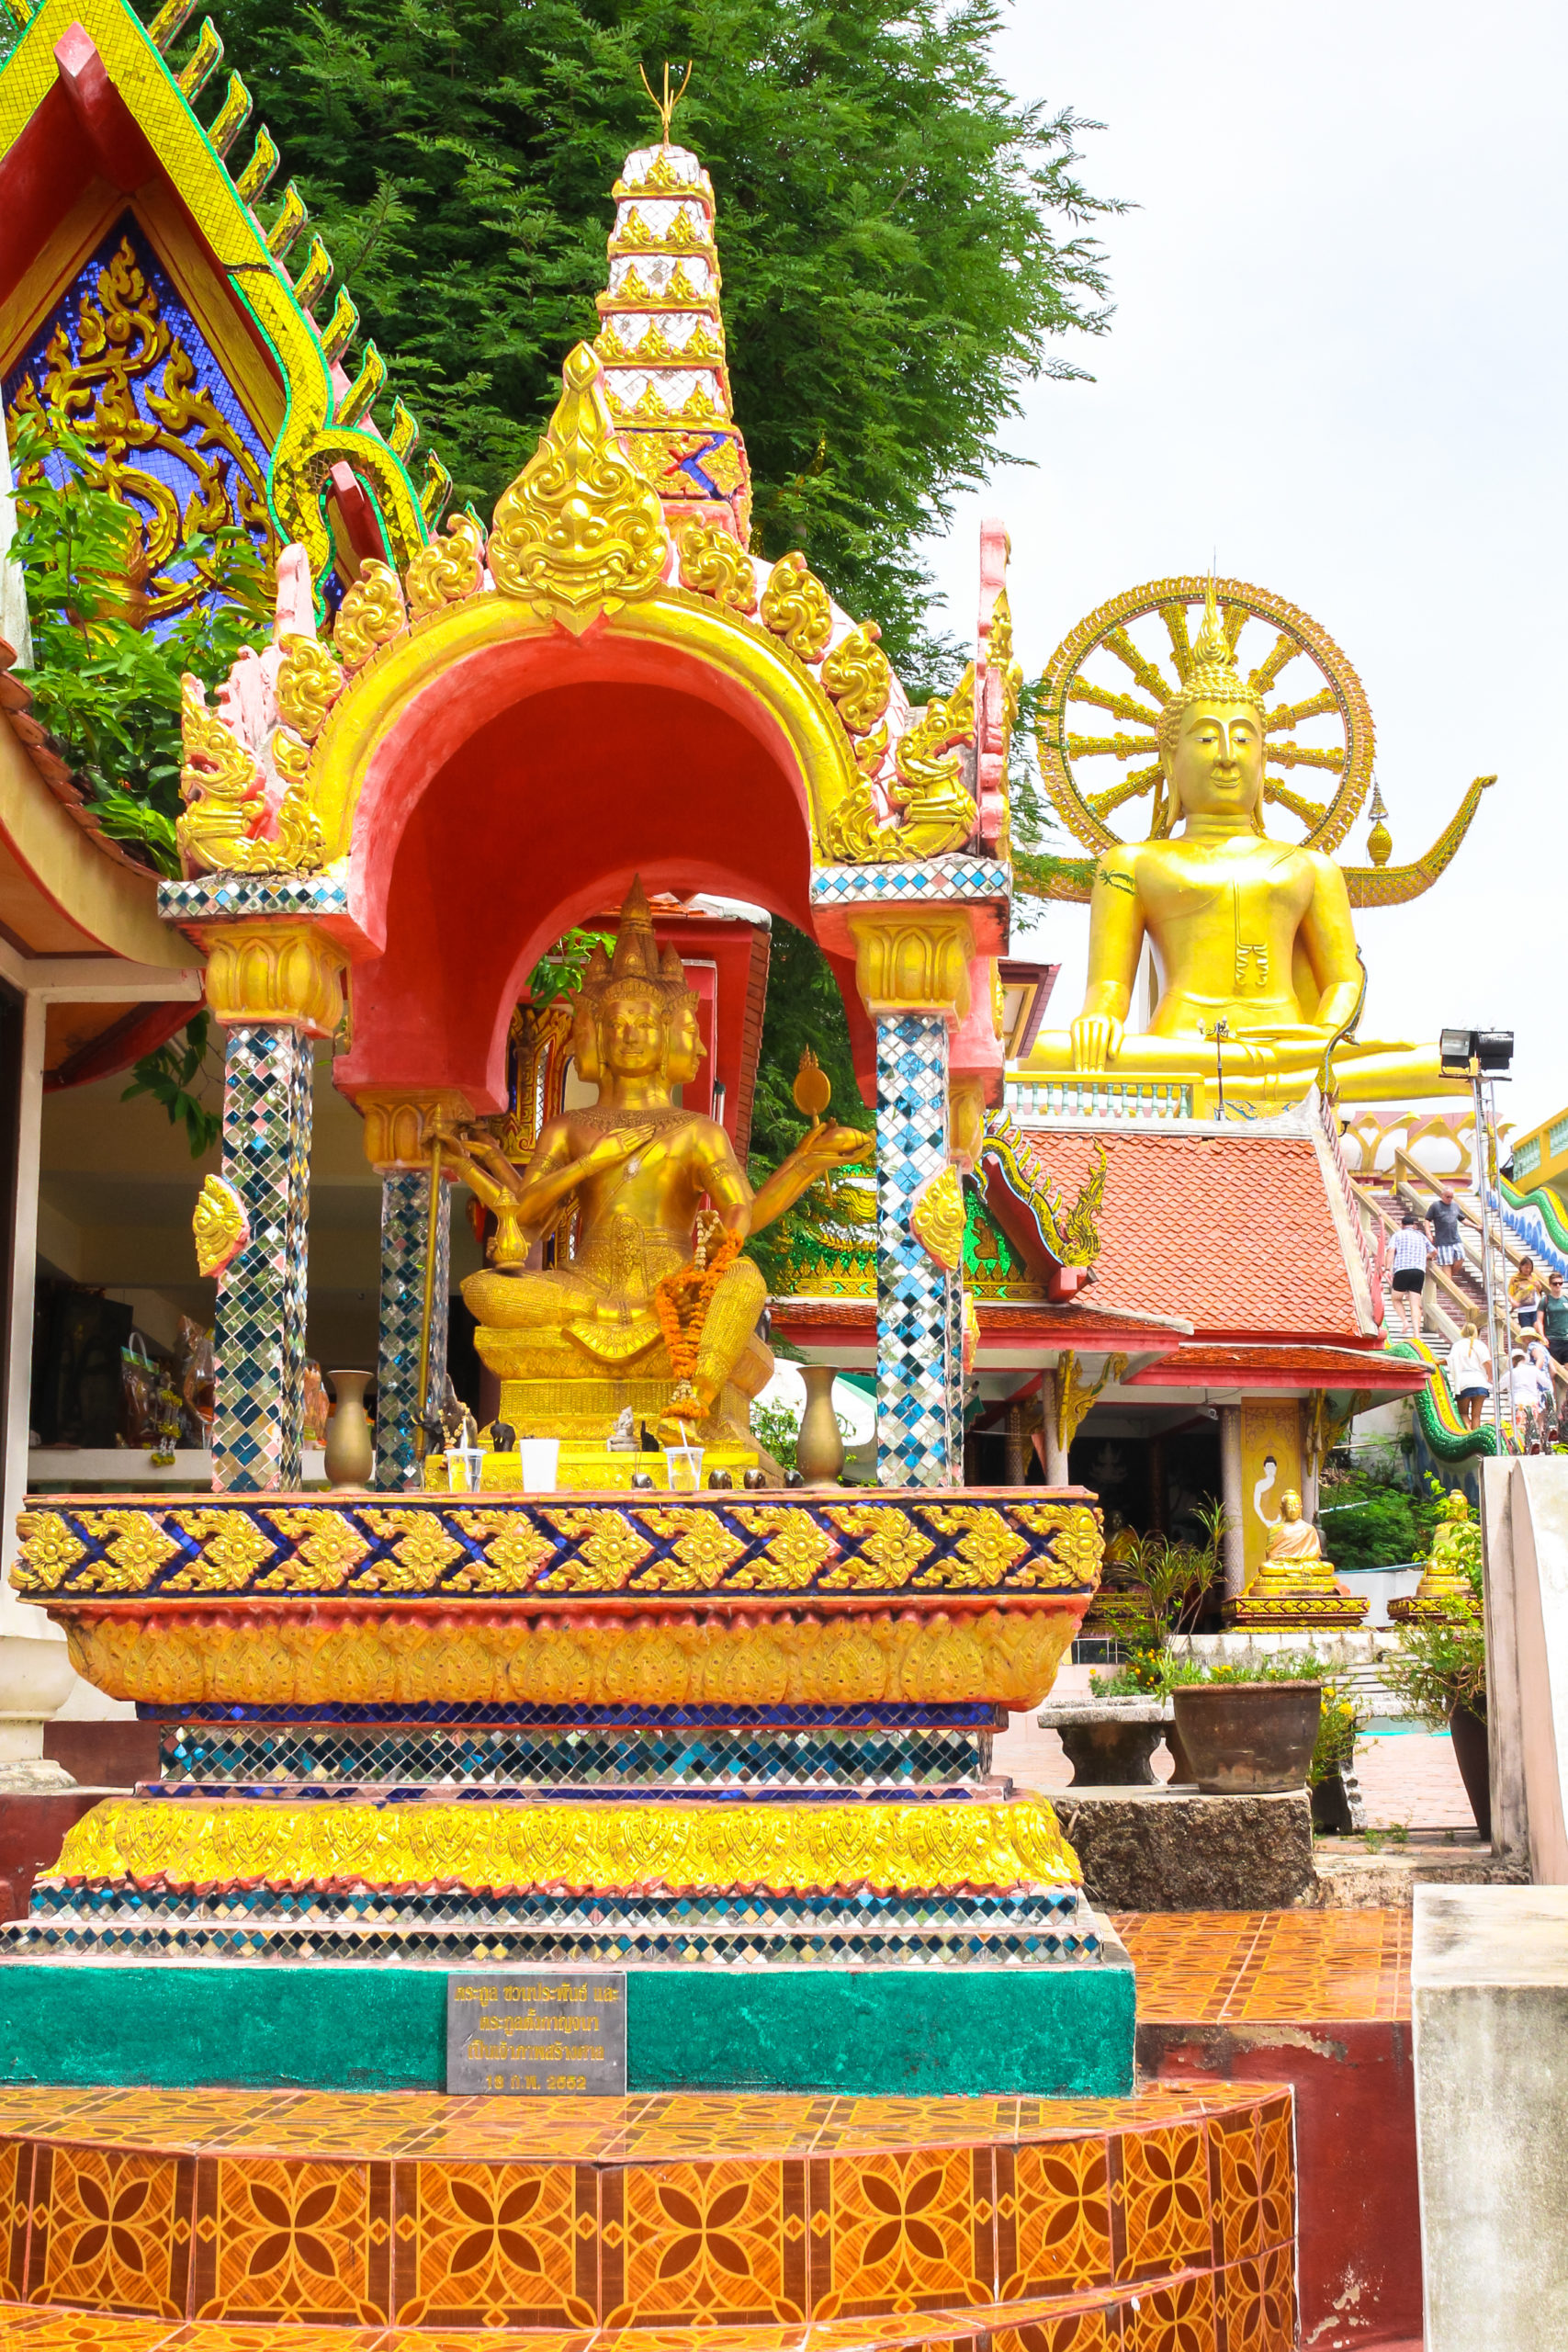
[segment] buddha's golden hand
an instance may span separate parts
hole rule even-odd
[[[1078,1016],[1070,1025],[1074,1069],[1085,1072],[1102,1072],[1119,1053],[1124,1033],[1124,1023],[1110,1014],[1090,1014]]]

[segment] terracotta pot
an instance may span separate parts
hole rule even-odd
[[[1488,1729],[1486,1720],[1462,1706],[1454,1708],[1449,1719],[1455,1758],[1481,1839],[1490,1844],[1492,1835]]]
[[[796,1464],[808,1488],[830,1487],[838,1483],[844,1466],[845,1446],[831,1398],[836,1374],[830,1366],[804,1364],[800,1368],[807,1395],[796,1445]]]
[[[336,1408],[329,1421],[324,1452],[324,1465],[329,1485],[334,1488],[364,1487],[368,1484],[374,1464],[374,1437],[364,1402],[364,1391],[375,1375],[368,1372],[347,1370],[329,1374],[336,1397]]]
[[[1303,1788],[1306,1782],[1321,1711],[1321,1686],[1317,1683],[1261,1682],[1179,1686],[1173,1692],[1175,1722],[1198,1789],[1203,1793],[1274,1792]]]

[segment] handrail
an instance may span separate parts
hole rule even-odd
[[[1442,1187],[1443,1179],[1433,1179],[1401,1146],[1393,1148],[1396,1166],[1403,1160],[1423,1185],[1436,1196]],[[1568,1370],[1549,1354],[1554,1394],[1561,1390],[1560,1403],[1568,1405]],[[1510,1346],[1515,1340],[1537,1336],[1517,1321],[1513,1308],[1505,1296],[1504,1308]],[[1456,1202],[1462,1221],[1468,1225],[1482,1248],[1485,1247],[1483,1222],[1473,1210]],[[1505,1227],[1503,1244],[1506,1261],[1515,1266],[1529,1253],[1522,1245],[1510,1239]],[[1467,1302],[1467,1319],[1473,1319],[1473,1303]],[[1447,1271],[1438,1267],[1433,1271],[1440,1279]],[[1478,1277],[1483,1279],[1483,1269],[1477,1267]],[[1419,1208],[1418,1200],[1412,1204]]]

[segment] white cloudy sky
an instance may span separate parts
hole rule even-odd
[[[1568,592],[1563,557],[1568,13],[1534,0],[1461,7],[1455,0],[1314,0],[1310,9],[1275,0],[1016,1],[998,54],[1013,87],[1104,123],[1081,141],[1086,184],[1140,207],[1104,227],[1117,316],[1108,335],[1077,346],[1096,382],[1035,387],[1010,445],[1024,459],[964,504],[934,560],[955,629],[972,631],[977,516],[996,511],[1009,521],[1019,651],[1034,674],[1077,620],[1122,587],[1208,565],[1273,589],[1316,616],[1351,658],[1370,695],[1397,862],[1426,850],[1476,774],[1498,773],[1459,862],[1415,905],[1359,919],[1372,981],[1363,1035],[1429,1037],[1446,1022],[1513,1026],[1519,1039],[1510,1114],[1528,1125],[1568,1104],[1563,974],[1568,937],[1568,722],[1562,708]],[[1052,1018],[1077,1009],[1088,914],[1052,907],[1030,941],[1065,966]],[[1341,854],[1362,861],[1364,828]]]

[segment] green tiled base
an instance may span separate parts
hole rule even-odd
[[[1007,2095],[1120,2098],[1133,2090],[1134,1970],[1118,1950],[1099,1964],[1048,1970],[771,1969],[762,1973],[637,1969],[627,1972],[628,2089],[635,2091],[826,2091],[869,2096]],[[345,2090],[441,2089],[445,2083],[446,1971],[379,1965],[333,1966],[11,1960],[0,1965],[0,2080],[19,2083],[301,2087]]]

